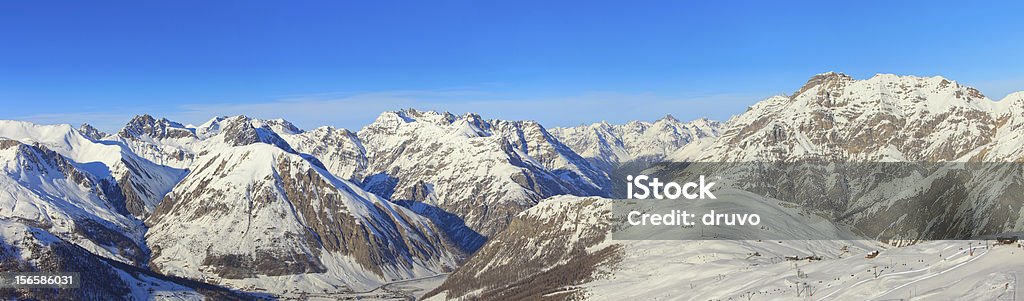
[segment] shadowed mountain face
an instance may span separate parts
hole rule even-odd
[[[3,240],[0,240],[0,270],[7,272],[44,272],[53,273],[73,271],[79,274],[78,287],[74,289],[26,289],[0,288],[0,296],[7,298],[47,300],[84,300],[88,299],[117,300],[132,300],[157,297],[190,300],[196,300],[212,298],[222,300],[254,300],[269,297],[262,294],[253,294],[240,292],[217,286],[185,279],[165,276],[142,268],[99,256],[79,246],[52,235],[45,229],[32,227],[20,222],[2,220],[0,226]]]
[[[609,266],[613,266],[621,260],[623,249],[620,245],[603,244],[610,229],[611,202],[606,199],[559,196],[547,200],[515,217],[505,231],[496,236],[454,273],[438,288],[427,294],[427,298],[441,294],[449,298],[464,298],[486,300],[573,300],[584,297],[583,291],[564,289],[604,277]],[[582,221],[586,221],[583,228],[572,226]]]

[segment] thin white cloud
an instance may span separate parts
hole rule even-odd
[[[570,126],[604,121],[622,123],[632,120],[653,120],[669,114],[684,120],[705,117],[722,120],[743,112],[745,108],[768,95],[730,94],[687,95],[670,97],[653,94],[637,94],[598,92],[569,96],[520,98],[473,90],[441,90],[437,91],[399,91],[347,94],[338,92],[287,96],[271,101],[244,103],[191,103],[174,107],[117,109],[109,112],[63,112],[22,116],[14,119],[46,124],[73,124],[89,123],[101,130],[113,134],[135,115],[146,114],[163,117],[186,124],[200,124],[216,116],[245,115],[258,118],[284,118],[305,129],[328,125],[357,130],[370,123],[383,112],[409,108],[451,112],[455,114],[478,113],[487,118],[522,120],[536,120],[549,127]]]
[[[109,133],[113,133],[120,129],[129,120],[135,115],[135,113],[101,112],[76,112],[74,113],[51,113],[30,115],[15,117],[15,120],[27,121],[39,124],[69,124],[77,128],[80,124],[87,123],[102,131]]]
[[[172,113],[167,117],[182,122],[197,124],[216,116],[240,114],[260,118],[284,118],[303,128],[311,128],[324,125],[340,126],[356,130],[372,121],[382,112],[408,108],[426,110],[447,111],[457,114],[469,112],[478,113],[488,118],[536,120],[550,127],[574,125],[604,121],[620,123],[632,120],[652,120],[670,113],[681,119],[694,119],[702,117],[725,119],[734,114],[742,113],[744,108],[766,96],[742,95],[738,94],[698,95],[672,98],[650,94],[594,93],[566,97],[526,98],[502,98],[489,93],[470,91],[401,91],[358,94],[340,97],[304,96],[266,102],[234,104],[193,104],[181,106],[181,111]]]

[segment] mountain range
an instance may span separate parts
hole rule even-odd
[[[427,296],[474,299],[601,298],[616,275],[637,276],[622,263],[639,260],[632,252],[666,252],[681,245],[612,241],[608,209],[617,170],[666,162],[797,162],[814,159],[835,162],[1020,162],[1024,155],[1024,93],[1015,93],[993,102],[977,90],[944,78],[882,75],[863,80],[832,72],[816,75],[794,93],[766,98],[725,122],[700,119],[684,123],[669,115],[652,122],[603,123],[550,129],[535,121],[487,119],[479,115],[408,109],[383,113],[357,132],[328,126],[304,130],[283,119],[266,120],[241,116],[216,117],[196,126],[147,115],[136,116],[115,134],[104,133],[90,126],[42,125],[19,121],[0,121],[0,187],[0,227],[5,271],[83,271],[83,286],[98,299],[195,298],[257,299],[261,298],[358,295],[400,282],[452,273]],[[920,241],[937,219],[948,217],[983,219],[983,224],[949,226],[968,235],[972,226],[998,230],[1024,229],[1021,199],[959,204],[960,208],[873,231],[870,226],[906,213],[898,198],[863,198],[867,191],[853,191],[860,201],[840,204],[798,204],[872,234],[898,230],[911,242]],[[814,246],[751,247],[744,241],[726,241],[704,247],[778,253],[813,250],[831,256],[884,247],[875,241],[827,242]],[[1015,193],[1024,186],[1024,176],[1011,170],[999,176],[1008,184],[992,188]],[[66,296],[32,290],[0,289],[0,295],[58,299]],[[916,178],[914,190],[930,183]],[[700,253],[684,259],[696,265]],[[710,284],[710,277],[686,281]]]

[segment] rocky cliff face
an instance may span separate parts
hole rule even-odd
[[[79,126],[78,131],[84,136],[90,139],[95,140],[100,140],[109,135],[95,128],[91,125],[87,123],[83,123],[83,124]]]
[[[337,177],[348,180],[359,181],[363,178],[368,167],[368,159],[366,155],[366,151],[355,132],[326,126],[295,134],[286,134],[281,136],[300,153],[308,154],[318,159],[324,164],[325,168]]]
[[[198,138],[193,130],[178,123],[163,118],[157,119],[149,115],[139,115],[130,120],[117,134],[113,139],[122,143],[135,153],[155,163],[180,168],[186,168],[196,157],[194,145],[198,143]]]

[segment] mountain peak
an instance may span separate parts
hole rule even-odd
[[[233,147],[244,146],[252,144],[261,143],[269,144],[278,147],[287,152],[295,152],[293,148],[276,132],[274,127],[265,121],[250,118],[243,115],[240,115],[226,118],[218,122],[214,122],[205,127],[200,129],[206,138],[219,136],[225,144]]]
[[[251,121],[254,125],[258,127],[268,127],[274,131],[280,134],[286,134],[291,135],[303,133],[304,131],[296,126],[292,123],[282,118],[278,118],[274,119],[270,119],[266,120],[258,119],[252,119]]]
[[[138,115],[131,119],[122,130],[118,132],[118,135],[125,138],[131,138],[135,137],[148,136],[155,139],[196,137],[194,133],[179,123],[171,121],[165,118],[160,118],[159,120],[147,114]]]
[[[819,74],[813,76],[802,86],[798,92],[794,93],[794,96],[799,95],[815,87],[821,86],[827,89],[831,89],[841,85],[847,82],[854,81],[852,77],[843,73],[840,73],[831,71]]]
[[[108,135],[107,134],[99,130],[87,123],[83,123],[78,129],[81,134],[93,140],[99,140]]]
[[[381,114],[374,123],[383,122],[390,125],[394,119],[398,119],[402,123],[424,122],[441,126],[446,126],[451,124],[458,119],[456,115],[446,111],[440,112],[432,110],[425,111],[412,108],[405,108],[395,111],[388,111]],[[468,113],[465,117],[470,117]]]
[[[679,120],[672,115],[670,114],[666,114],[665,116],[658,120],[656,121],[661,121],[676,122],[680,122]]]

